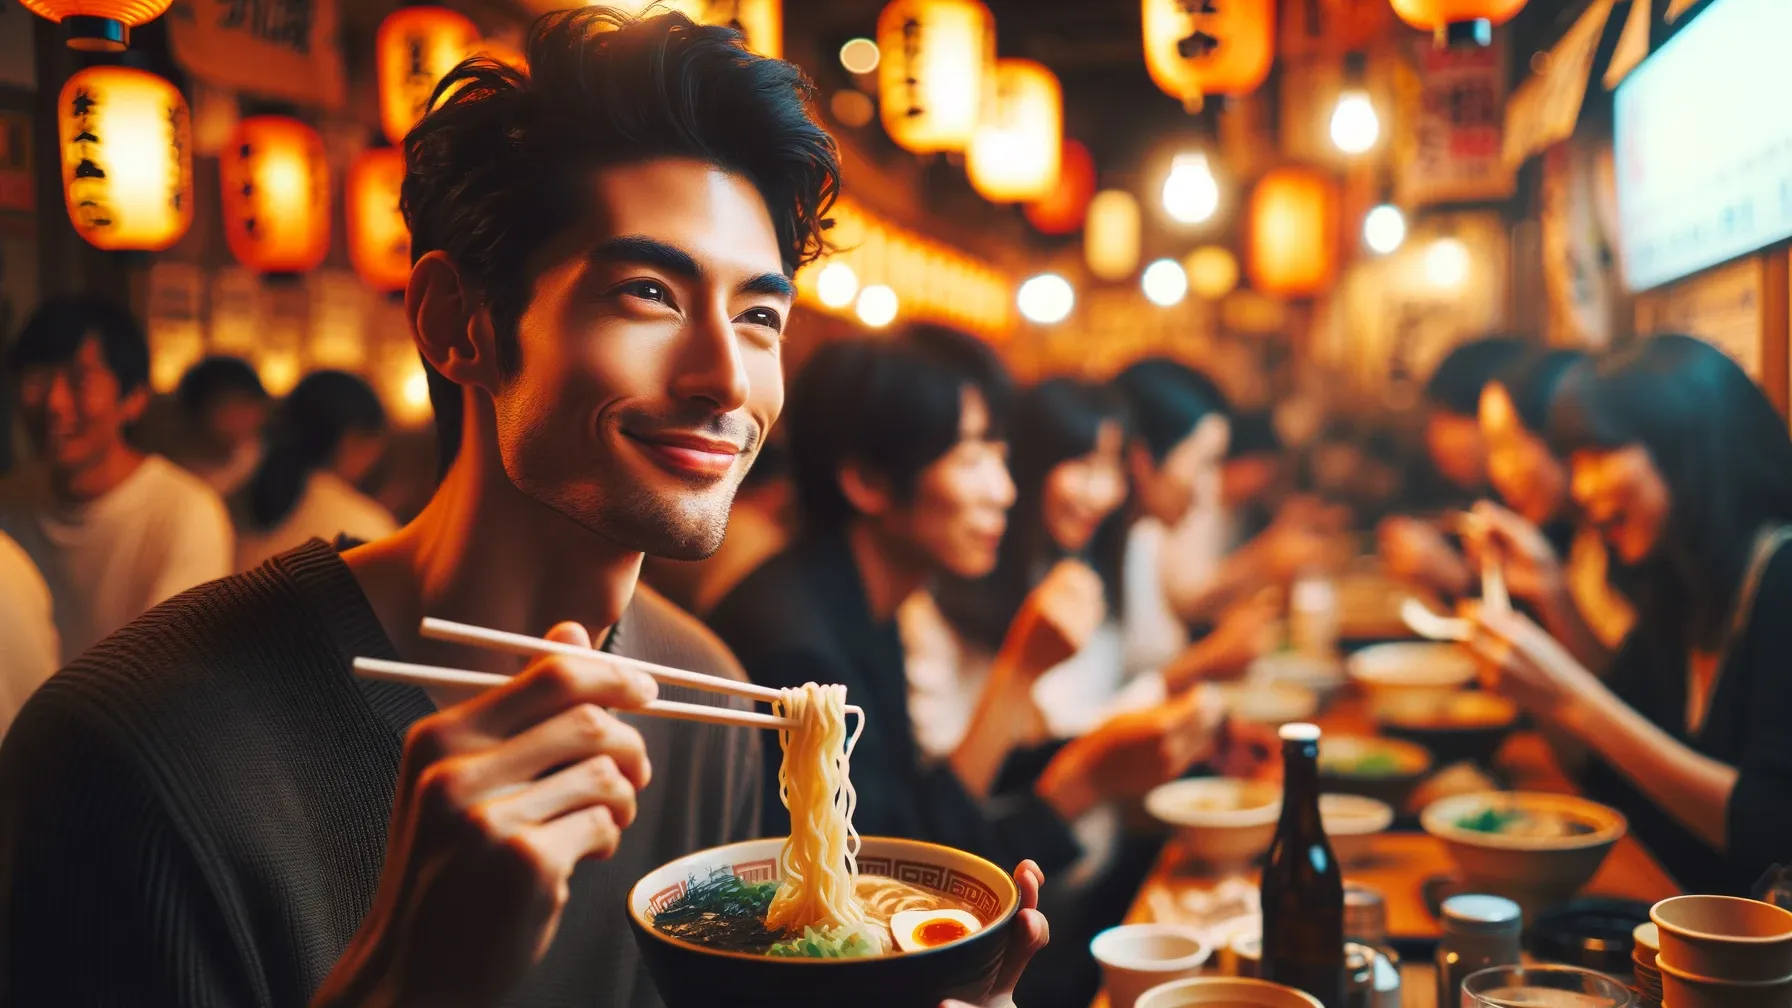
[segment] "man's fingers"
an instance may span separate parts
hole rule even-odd
[[[481,731],[500,737],[516,734],[563,711],[584,704],[623,709],[637,708],[657,697],[657,683],[647,674],[617,665],[600,652],[591,652],[590,658],[555,655],[537,659],[509,683],[467,702],[460,717]]]
[[[602,755],[609,756],[626,781],[635,788],[645,787],[651,775],[643,739],[637,729],[592,703],[581,703],[553,716],[474,758],[478,785],[526,783],[554,769]]]
[[[531,830],[536,847],[562,874],[569,874],[579,861],[588,857],[607,858],[613,854],[620,841],[621,831],[610,808],[604,805],[595,805],[562,816]]]
[[[608,807],[617,826],[625,830],[635,820],[637,805],[636,790],[621,772],[612,756],[600,755],[566,767],[524,788],[487,802],[487,814],[502,822],[522,824],[547,822],[573,812],[599,805]]]

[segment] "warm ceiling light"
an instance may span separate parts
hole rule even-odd
[[[1219,206],[1219,189],[1207,156],[1203,153],[1185,153],[1176,156],[1162,187],[1162,201],[1165,211],[1172,219],[1185,224],[1196,224],[1211,218]]]
[[[1021,314],[1030,321],[1044,325],[1054,324],[1062,321],[1070,315],[1075,303],[1075,291],[1067,279],[1057,273],[1044,273],[1030,278],[1021,285],[1017,292],[1016,302]]]
[[[879,284],[865,287],[859,292],[856,309],[860,321],[871,328],[881,328],[891,323],[897,315],[899,303],[896,293],[890,286]]]
[[[854,128],[861,128],[869,124],[876,113],[875,105],[869,96],[859,90],[848,88],[835,93],[830,100],[829,108],[835,119],[843,125]]]
[[[1347,154],[1361,154],[1374,147],[1380,136],[1380,123],[1374,106],[1367,92],[1359,88],[1352,88],[1340,94],[1330,121],[1330,135],[1337,148]]]
[[[1141,276],[1141,285],[1146,298],[1156,305],[1167,307],[1180,303],[1188,291],[1188,278],[1182,266],[1173,259],[1160,259],[1148,265]]]
[[[881,53],[877,44],[869,38],[857,37],[845,42],[839,52],[839,59],[844,68],[853,74],[868,74],[874,72],[879,65]]]
[[[1406,234],[1406,223],[1402,210],[1391,204],[1381,204],[1371,209],[1365,216],[1363,226],[1363,236],[1366,246],[1373,252],[1384,255],[1395,251],[1403,244]]]
[[[816,279],[816,291],[818,299],[828,308],[841,309],[851,304],[859,288],[859,281],[853,269],[844,262],[833,262],[823,267]]]
[[[1239,276],[1239,264],[1233,253],[1224,247],[1210,245],[1197,248],[1186,259],[1184,269],[1191,288],[1199,297],[1209,300],[1216,300],[1228,294],[1236,287]]]
[[[1424,258],[1424,269],[1427,280],[1435,287],[1447,290],[1458,289],[1467,281],[1471,266],[1471,258],[1467,247],[1458,239],[1451,237],[1436,239],[1426,251]]]

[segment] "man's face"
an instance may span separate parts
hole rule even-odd
[[[267,399],[242,393],[232,392],[221,396],[208,408],[205,419],[206,435],[217,449],[224,451],[234,451],[251,444],[259,438],[267,422],[271,407]]]
[[[146,396],[142,388],[123,394],[119,379],[107,364],[99,339],[89,336],[81,342],[74,356],[64,363],[27,367],[20,374],[19,398],[21,414],[27,434],[36,451],[57,474],[77,474],[101,463],[122,439],[125,427],[136,420],[144,408]]]
[[[1425,431],[1428,453],[1434,466],[1452,484],[1463,491],[1475,491],[1484,486],[1486,479],[1486,451],[1477,417],[1460,416],[1442,409],[1432,409]]]
[[[624,547],[674,559],[702,559],[720,546],[734,492],[784,401],[779,348],[793,298],[771,216],[751,183],[700,161],[663,159],[593,171],[589,212],[538,253],[531,299],[519,318],[520,367],[495,398],[499,450],[506,472],[519,490]]]
[[[912,544],[939,569],[963,578],[982,577],[992,571],[1016,491],[1006,464],[1006,444],[990,438],[990,416],[983,396],[969,387],[962,394],[959,442],[920,472],[911,501],[891,509],[885,517],[885,531]]]

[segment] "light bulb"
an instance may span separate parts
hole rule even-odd
[[[881,52],[876,42],[869,38],[859,37],[848,40],[839,50],[839,59],[844,68],[853,74],[869,74],[876,70],[880,62]]]
[[[860,321],[871,328],[881,328],[891,323],[896,317],[898,310],[898,298],[895,291],[887,285],[878,284],[865,287],[859,292],[856,311]]]
[[[1426,251],[1424,259],[1424,269],[1427,280],[1437,288],[1451,290],[1459,288],[1467,281],[1471,265],[1470,255],[1466,246],[1459,239],[1447,237],[1435,240]]]
[[[1395,251],[1403,244],[1406,234],[1406,224],[1402,210],[1391,204],[1381,204],[1371,209],[1365,216],[1363,226],[1363,236],[1366,246],[1375,253],[1384,255]]]
[[[1340,93],[1330,121],[1330,135],[1335,145],[1343,152],[1354,155],[1363,153],[1373,148],[1379,138],[1380,128],[1379,120],[1373,104],[1367,92],[1357,87]]]
[[[1219,201],[1219,188],[1206,155],[1201,153],[1178,154],[1173,160],[1171,169],[1163,184],[1162,201],[1167,214],[1179,223],[1194,224],[1207,220],[1216,212]]]
[[[816,291],[818,299],[828,308],[841,309],[851,304],[859,288],[858,278],[850,266],[843,262],[834,262],[823,267],[816,280]]]
[[[1022,315],[1029,320],[1038,324],[1048,325],[1060,322],[1069,316],[1075,304],[1075,291],[1071,284],[1062,276],[1055,273],[1044,273],[1030,278],[1021,284],[1017,292],[1016,303]]]
[[[1188,278],[1182,266],[1173,259],[1160,259],[1152,263],[1142,272],[1141,285],[1146,298],[1156,305],[1167,307],[1172,306],[1182,301],[1188,290]]]

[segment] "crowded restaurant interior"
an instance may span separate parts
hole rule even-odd
[[[1792,122],[1788,0],[195,0],[0,0],[0,940],[0,1006],[845,1008],[1792,1008]]]

